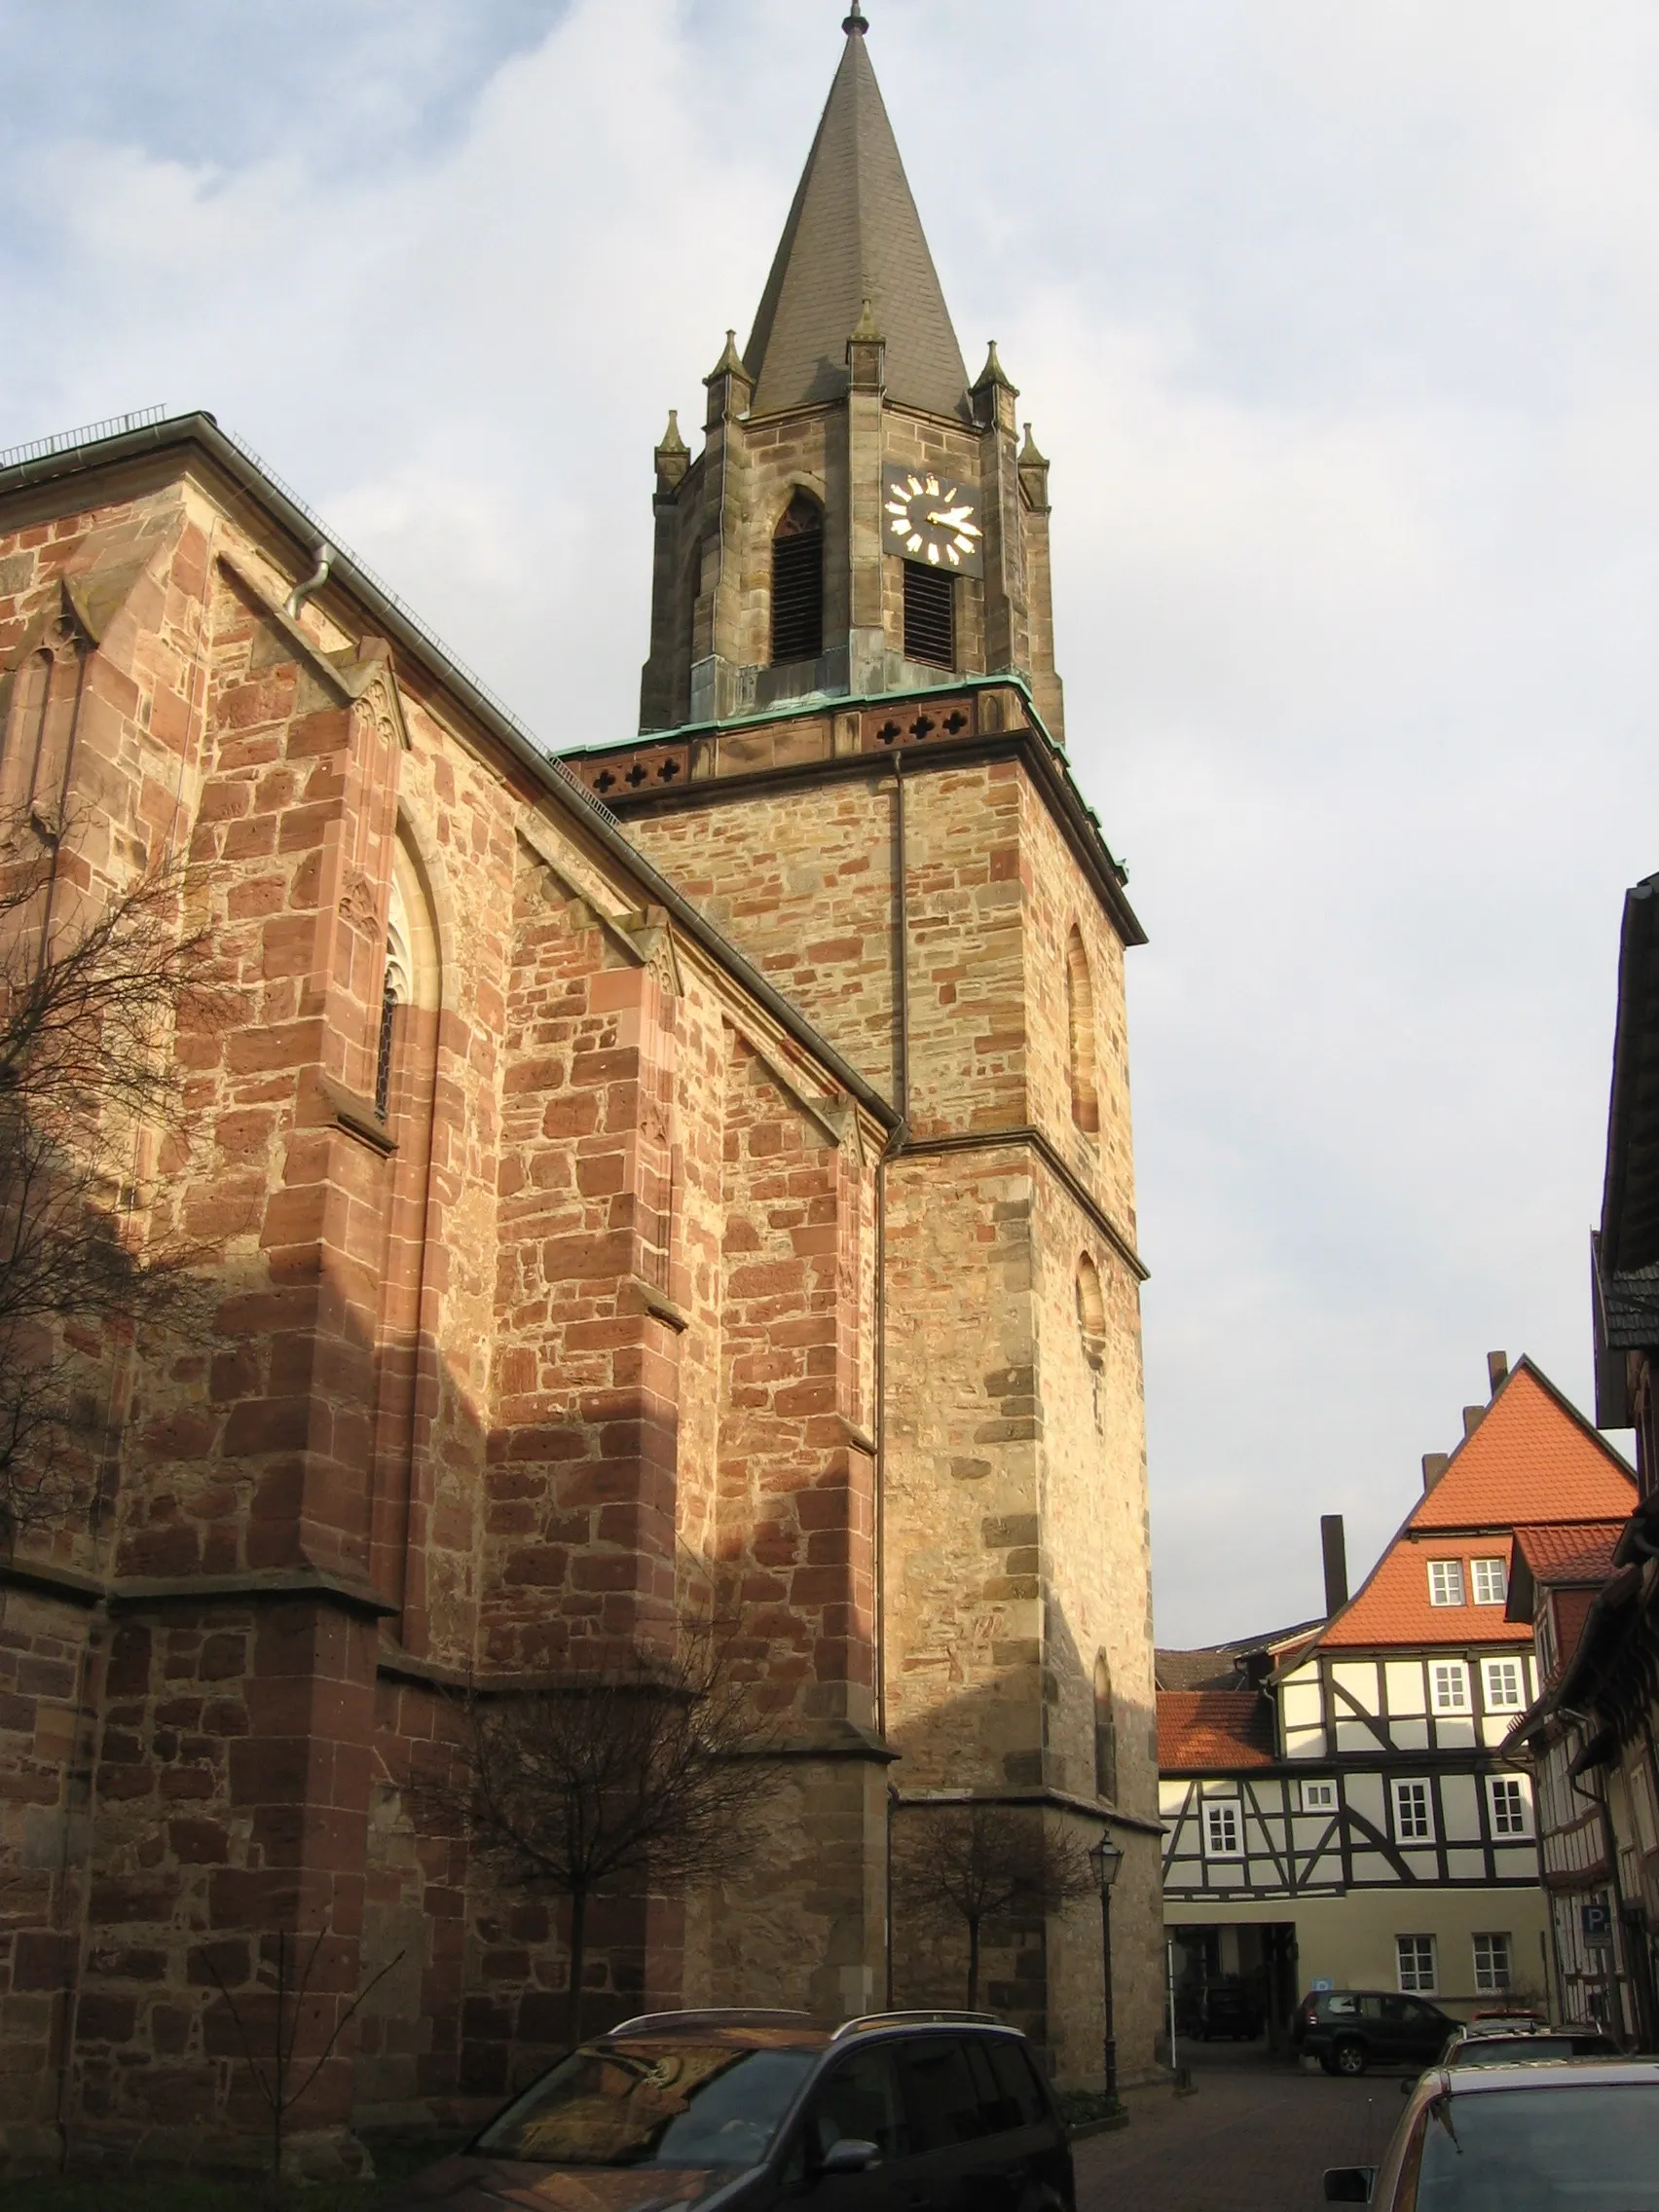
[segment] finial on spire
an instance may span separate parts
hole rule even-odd
[[[987,359],[973,388],[977,390],[990,386],[1000,386],[1012,390],[1015,389],[1003,367],[998,356],[996,340],[988,341]]]
[[[681,454],[688,451],[678,424],[678,409],[670,409],[667,429],[656,450],[660,454]]]
[[[719,359],[705,382],[709,383],[727,375],[747,376],[744,365],[735,346],[735,330],[727,329],[725,347]]]
[[[1018,461],[1020,466],[1048,466],[1048,457],[1044,456],[1037,447],[1032,432],[1032,425],[1028,422],[1023,424],[1024,442],[1018,456]]]
[[[867,36],[868,24],[862,11],[860,0],[851,0],[850,12],[843,21],[842,26],[844,32],[849,36]]]
[[[855,343],[876,341],[882,336],[873,315],[870,297],[866,296],[863,299],[860,320],[851,335],[851,341]]]

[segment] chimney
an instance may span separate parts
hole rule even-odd
[[[1450,1455],[1443,1453],[1424,1454],[1421,1461],[1424,1493],[1430,1492],[1445,1471],[1449,1463]]]
[[[1339,1514],[1322,1515],[1320,1525],[1324,1578],[1326,1618],[1330,1618],[1347,1602],[1348,1592],[1344,1517]]]
[[[1508,1377],[1509,1369],[1506,1350],[1491,1350],[1487,1355],[1487,1365],[1491,1397],[1494,1398]]]
[[[1462,1412],[1463,1428],[1465,1441],[1472,1437],[1479,1425],[1486,1410],[1483,1405],[1465,1406]]]

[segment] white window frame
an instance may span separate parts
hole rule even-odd
[[[1428,1664],[1431,1710],[1435,1715],[1468,1716],[1472,1711],[1467,1664],[1461,1660],[1431,1659]]]
[[[1398,1985],[1402,1995],[1432,1996],[1438,1993],[1438,1966],[1436,1937],[1430,1934],[1396,1935],[1396,1972]],[[1426,1952],[1426,1969],[1422,1962]]]
[[[1466,1590],[1463,1561],[1459,1558],[1448,1559],[1431,1559],[1426,1563],[1430,1604],[1437,1607],[1460,1607],[1466,1604]]]
[[[1480,1557],[1469,1560],[1469,1575],[1472,1603],[1476,1605],[1501,1605],[1506,1603],[1508,1594],[1506,1562],[1500,1557]]]
[[[1513,1984],[1513,1943],[1508,1932],[1475,1933],[1472,1938],[1474,1984],[1476,1995],[1496,1995],[1506,1993]],[[1498,1965],[1498,1955],[1494,1947],[1501,1947],[1501,1966]]]
[[[1533,1834],[1532,1809],[1523,1777],[1511,1775],[1488,1775],[1487,1782],[1489,1818],[1493,1841],[1530,1840]],[[1512,1808],[1519,1810],[1521,1825],[1508,1825]]]
[[[1338,1809],[1337,1784],[1335,1778],[1303,1779],[1301,1786],[1301,1808],[1305,1813],[1323,1812],[1335,1813]]]
[[[1211,1860],[1241,1860],[1244,1855],[1243,1849],[1241,1804],[1237,1798],[1205,1800],[1203,1807],[1205,1857]]]
[[[1524,1657],[1506,1655],[1483,1659],[1481,1663],[1483,1700],[1485,1711],[1494,1714],[1518,1713],[1526,1709],[1528,1687]],[[1493,1690],[1494,1676],[1500,1679],[1502,1670],[1513,1670],[1515,1694],[1512,1698]]]
[[[1425,1778],[1397,1778],[1390,1783],[1395,1840],[1400,1843],[1431,1843],[1435,1841],[1434,1808],[1431,1783]],[[1416,1822],[1419,1817],[1424,1825],[1421,1833],[1416,1831]],[[1409,1813],[1412,1832],[1408,1832],[1407,1818]],[[1414,1793],[1408,1800],[1407,1792]]]

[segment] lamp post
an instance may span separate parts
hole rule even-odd
[[[1103,1829],[1100,1839],[1088,1853],[1097,1879],[1101,1911],[1104,2014],[1103,2046],[1105,2093],[1109,2101],[1117,2102],[1117,2064],[1111,1932],[1111,1893],[1123,1862],[1124,1852],[1111,1838],[1109,1830]]]

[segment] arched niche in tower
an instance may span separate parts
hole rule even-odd
[[[1092,983],[1080,931],[1074,922],[1069,933],[1065,965],[1071,1117],[1078,1127],[1091,1135],[1100,1128],[1096,1068],[1096,1048]]]
[[[1085,1251],[1079,1258],[1076,1280],[1076,1301],[1080,1335],[1086,1356],[1091,1365],[1099,1367],[1105,1355],[1106,1318],[1103,1289],[1098,1270],[1091,1256]]]
[[[819,658],[824,648],[824,552],[825,519],[823,505],[805,489],[796,489],[777,525],[772,539],[770,657],[774,666]]]
[[[1096,1656],[1093,1685],[1095,1788],[1098,1796],[1115,1804],[1118,1791],[1117,1750],[1115,1705],[1110,1667],[1103,1650]]]

